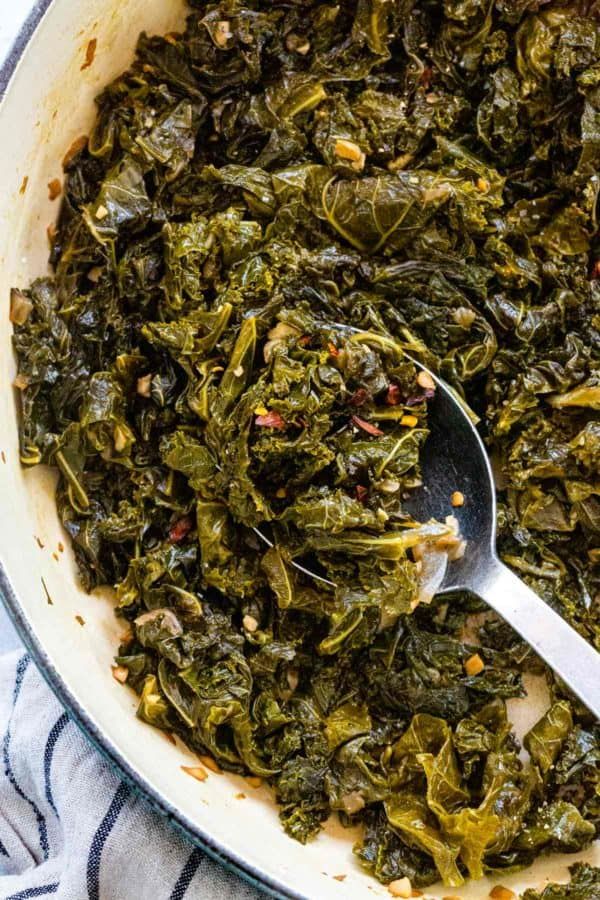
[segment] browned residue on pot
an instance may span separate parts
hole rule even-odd
[[[41,581],[45,594],[48,605],[53,605],[53,601],[48,590],[47,586],[43,577],[41,577]]]
[[[62,191],[62,186],[61,181],[57,178],[51,180],[48,184],[48,197],[50,201],[57,199],[60,195]]]
[[[72,160],[87,144],[88,139],[86,135],[83,135],[74,140],[65,154],[62,161],[63,168],[66,169],[66,168]]]
[[[92,38],[88,43],[86,49],[85,60],[83,64],[81,65],[80,70],[83,71],[91,67],[94,60],[97,47],[97,38]]]

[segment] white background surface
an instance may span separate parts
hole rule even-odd
[[[23,22],[27,16],[33,4],[32,0],[4,0],[0,13],[0,64],[3,62]],[[0,653],[17,646],[18,639],[12,628],[0,603]]]

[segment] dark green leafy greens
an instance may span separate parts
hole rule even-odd
[[[598,900],[600,896],[600,869],[581,863],[577,863],[570,868],[571,878],[569,884],[549,884],[539,892],[532,889],[526,891],[522,896],[522,900]]]
[[[86,586],[116,585],[117,613],[132,626],[117,659],[140,698],[139,715],[231,769],[267,778],[274,788],[285,830],[302,842],[316,835],[330,812],[364,828],[356,853],[361,865],[384,883],[407,876],[418,887],[442,878],[449,885],[527,865],[543,850],[575,851],[590,843],[600,826],[600,730],[556,682],[552,706],[523,741],[531,759],[524,763],[507,717],[506,700],[523,694],[521,671],[540,664],[504,624],[488,613],[468,639],[465,619],[482,610],[469,596],[428,603],[419,576],[444,542],[459,552],[451,524],[411,522],[402,510],[403,495],[417,485],[431,389],[417,381],[412,355],[440,372],[477,412],[498,474],[500,551],[507,563],[596,646],[600,648],[600,262],[598,232],[600,141],[600,21],[592,4],[509,0],[344,0],[336,4],[299,0],[196,2],[183,34],[140,38],[135,63],[101,92],[93,132],[66,165],[64,199],[50,254],[55,273],[11,297],[22,404],[21,461],[56,465],[60,475],[56,499]],[[598,894],[598,871],[579,865],[570,887],[548,886],[539,897],[591,898]],[[307,562],[336,587],[305,577],[293,564]],[[477,652],[484,666],[476,676],[464,664]],[[354,326],[353,336],[331,327],[334,321]],[[262,544],[253,528],[264,530],[273,546]]]

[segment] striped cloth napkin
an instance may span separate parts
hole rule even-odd
[[[90,745],[49,690],[27,654],[20,651],[0,656],[0,734],[2,742],[2,765],[0,769],[0,900],[25,900],[53,895],[61,900],[219,900],[259,900],[264,896],[193,847],[121,781],[100,754]]]

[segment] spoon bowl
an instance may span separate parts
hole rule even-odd
[[[496,496],[493,475],[487,452],[469,411],[452,388],[391,338],[336,323],[333,328],[348,334],[353,339],[385,345],[411,357],[419,369],[428,373],[435,383],[435,394],[428,402],[428,426],[430,431],[421,456],[422,486],[412,491],[402,505],[415,521],[442,520],[451,513],[457,517],[461,536],[467,542],[464,555],[447,566],[437,595],[465,591],[481,598],[518,632],[596,717],[600,719],[600,654],[574,629],[500,560],[496,550]],[[294,561],[295,567],[316,580],[335,587],[334,583]],[[453,508],[451,497],[456,491],[462,495],[463,503]],[[266,544],[273,544],[259,528],[254,531]]]
[[[429,434],[421,453],[422,486],[411,491],[403,502],[403,507],[416,521],[443,520],[450,512],[457,518],[461,537],[467,542],[466,553],[448,566],[438,593],[448,593],[461,590],[472,590],[482,566],[496,559],[496,498],[493,474],[487,453],[470,413],[450,386],[415,360],[416,365],[430,375],[436,384],[435,396],[428,402],[428,422]],[[451,499],[456,492],[462,495],[462,505],[453,506]]]
[[[496,497],[493,473],[485,447],[468,411],[450,386],[416,360],[416,364],[429,373],[436,385],[435,396],[428,402],[428,424],[430,433],[423,449],[421,461],[423,485],[411,493],[403,505],[415,520],[442,519],[448,514],[453,493],[457,491],[463,495],[464,504],[451,510],[458,520],[461,535],[466,541],[466,551],[461,558],[448,565],[438,594],[466,591],[480,597],[519,633],[596,717],[600,718],[600,654],[574,629],[499,559],[496,548]]]

